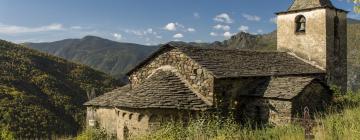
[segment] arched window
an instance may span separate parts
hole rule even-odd
[[[296,27],[295,32],[298,33],[305,33],[306,31],[306,18],[302,15],[300,15],[296,17],[295,20]]]

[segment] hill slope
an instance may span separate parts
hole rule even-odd
[[[159,47],[157,46],[145,46],[136,44],[126,43],[121,43],[97,37],[93,36],[87,36],[81,39],[70,39],[59,41],[47,43],[25,43],[26,46],[57,56],[76,62],[90,66],[95,69],[102,71],[111,75],[117,78],[122,78],[126,72],[130,70],[136,64],[144,58],[149,55]]]
[[[102,93],[116,87],[119,83],[103,73],[94,70],[83,65],[74,64],[62,59],[47,55],[19,45],[0,40],[0,128],[6,128],[15,133],[16,137],[45,137],[49,135],[64,135],[75,134],[84,121],[85,109],[82,105],[87,99],[86,91],[95,88],[97,93]]]

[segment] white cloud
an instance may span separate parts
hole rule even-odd
[[[177,39],[185,37],[184,36],[184,35],[180,33],[176,34],[172,37],[174,38],[178,38]]]
[[[263,30],[262,29],[258,29],[257,32],[258,33],[263,33]]]
[[[219,24],[217,26],[216,24],[213,28],[218,30],[223,29],[221,30],[227,31],[231,29],[231,27],[227,25],[223,25]]]
[[[240,31],[244,32],[248,32],[249,28],[250,27],[242,25],[237,29]]]
[[[149,34],[153,33],[153,29],[152,28],[148,28],[147,31],[147,33],[151,33]]]
[[[177,24],[175,23],[171,23],[173,22],[169,23],[164,27],[165,30],[172,31],[176,31],[177,26],[176,28]]]
[[[193,15],[193,17],[197,19],[200,18],[200,14],[198,12],[194,12]]]
[[[230,24],[233,23],[233,20],[227,13],[223,13],[218,15],[212,20],[214,20],[218,22],[226,23]]]
[[[70,29],[76,30],[80,30],[84,28],[80,26],[71,26]]]
[[[261,19],[259,16],[246,14],[242,14],[243,17],[250,21],[260,21]]]
[[[154,35],[157,35],[157,31],[156,33],[152,28],[149,28],[145,30],[134,30],[126,29],[125,32],[131,34],[138,36]]]
[[[210,35],[213,36],[218,36],[218,34],[214,32],[211,32]]]
[[[197,31],[193,28],[188,28],[187,31],[190,32],[194,32]]]
[[[158,36],[160,35],[156,36],[157,37],[155,38],[162,39],[162,36]]]
[[[114,33],[113,36],[116,40],[121,40],[122,39],[122,35],[118,33]]]
[[[0,33],[5,34],[13,34],[28,33],[45,32],[52,31],[56,31],[65,30],[65,29],[62,24],[54,23],[56,24],[52,24],[38,27],[28,27],[22,26],[10,25],[0,24]]]
[[[226,32],[222,35],[226,38],[231,38],[229,37],[233,36],[233,34],[229,32]]]

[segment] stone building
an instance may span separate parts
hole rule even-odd
[[[109,133],[120,139],[125,139],[132,135],[136,135],[156,129],[162,124],[171,121],[184,121],[201,116],[204,112],[216,113],[225,116],[231,116],[239,122],[249,119],[259,123],[269,123],[277,125],[286,124],[295,120],[303,113],[304,108],[308,107],[311,113],[323,110],[331,102],[332,93],[329,87],[333,85],[346,89],[346,64],[346,21],[346,11],[335,8],[329,0],[295,0],[292,6],[285,12],[278,12],[278,51],[249,51],[219,48],[205,48],[175,43],[168,44],[163,46],[149,57],[138,65],[128,73],[130,84],[98,97],[86,103],[87,109],[87,122],[89,126],[96,126],[104,128]]]

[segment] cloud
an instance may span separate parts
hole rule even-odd
[[[157,35],[157,31],[156,33],[152,28],[149,28],[145,30],[136,30],[126,29],[125,32],[131,34],[138,36],[154,35]]]
[[[194,32],[197,31],[193,28],[188,28],[187,31],[190,32]]]
[[[80,30],[84,28],[80,26],[71,26],[70,29],[76,30]]]
[[[241,25],[238,29],[239,31],[246,32],[250,29],[249,28],[248,26]]]
[[[233,23],[233,19],[226,13],[223,13],[218,15],[212,20],[219,22],[230,24]]]
[[[258,29],[257,32],[258,33],[262,33],[265,32],[261,29]]]
[[[180,33],[176,34],[172,37],[174,38],[178,38],[177,39],[185,37],[184,36],[184,35]]]
[[[177,27],[177,24],[175,23],[171,23],[173,22],[169,23],[164,27],[165,30],[172,31],[176,31]]]
[[[122,39],[122,35],[118,33],[114,33],[113,36],[116,40],[121,40]]]
[[[250,21],[260,21],[261,19],[259,16],[246,14],[242,14],[243,17]]]
[[[229,32],[226,32],[222,35],[226,38],[231,38],[229,37],[233,36],[233,34]]]
[[[65,29],[62,24],[54,23],[56,24],[52,24],[38,27],[28,27],[22,26],[10,25],[0,24],[0,33],[5,34],[15,34],[28,33],[45,32],[54,31],[58,31],[65,30]]]
[[[217,26],[216,24],[213,28],[218,30],[223,29],[221,30],[227,31],[231,29],[231,27],[227,25],[223,25],[219,24]]]
[[[194,12],[193,15],[193,17],[197,19],[200,18],[200,14],[198,12]]]
[[[218,34],[214,32],[212,32],[211,31],[210,36],[218,36]]]

